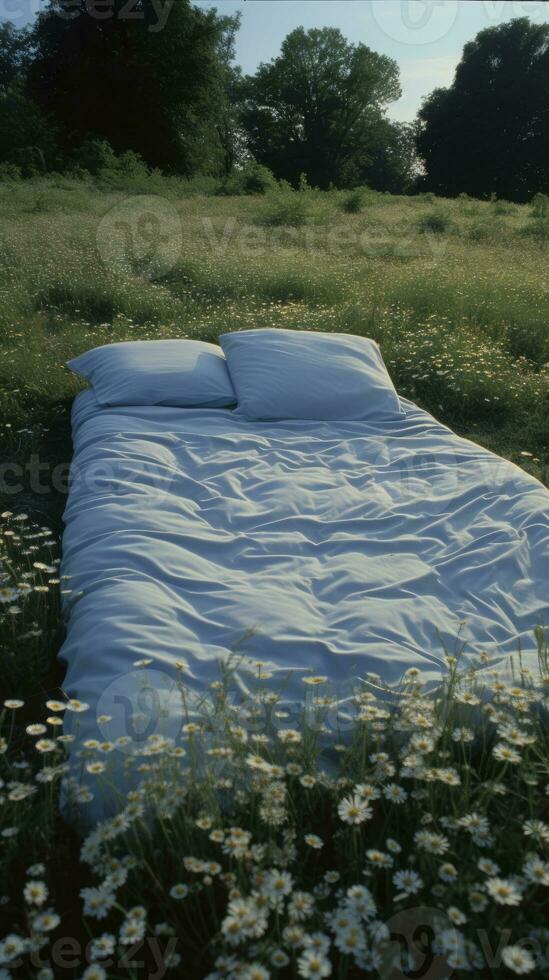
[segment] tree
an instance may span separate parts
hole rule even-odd
[[[94,135],[107,140],[118,153],[130,149],[140,154],[148,164],[186,174],[224,171],[226,150],[222,141],[228,105],[226,92],[228,65],[238,18],[219,17],[214,9],[204,10],[193,7],[188,0],[177,0],[170,8],[166,24],[159,25],[159,5],[153,0],[134,0],[130,18],[128,0],[117,0],[89,11],[88,0],[49,0],[49,8],[38,16],[33,35],[34,56],[29,75],[30,95],[55,118],[65,152],[70,152],[84,139]]]
[[[419,113],[418,152],[424,163],[426,188],[440,194],[454,196],[462,192],[479,197],[496,196],[517,201],[528,201],[535,193],[549,191],[549,24],[532,24],[527,18],[521,18],[482,31],[465,47],[451,87],[436,89],[424,103]]]
[[[19,31],[9,22],[0,23],[0,93],[24,75],[27,67],[30,55],[30,35],[27,29]]]
[[[357,182],[366,170],[373,145],[377,142],[386,104],[400,96],[397,65],[392,59],[374,52],[362,44],[353,45],[346,40],[338,29],[330,28],[306,30],[300,27],[289,34],[283,43],[280,56],[269,63],[260,65],[255,76],[244,79],[241,89],[243,103],[242,122],[248,136],[250,150],[258,162],[265,165],[279,177],[297,183],[302,172],[311,184],[325,189],[331,182],[338,186],[348,186]]]
[[[57,151],[52,127],[39,108],[25,96],[25,82],[31,56],[30,34],[28,30],[17,30],[9,23],[0,24],[0,160],[21,167],[26,174],[47,169],[58,161]]]

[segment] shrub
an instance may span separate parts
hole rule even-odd
[[[494,213],[497,215],[507,215],[511,214],[515,212],[515,207],[512,203],[505,200],[498,200],[494,202]]]
[[[546,217],[541,217],[535,218],[526,226],[521,231],[521,235],[532,238],[539,242],[549,242],[549,215]]]
[[[0,162],[0,181],[13,181],[22,179],[22,171],[20,167],[10,162]]]
[[[300,227],[304,225],[310,215],[310,210],[306,196],[296,192],[283,190],[269,196],[266,206],[259,215],[258,220],[259,224],[276,227]]]
[[[96,138],[91,138],[84,141],[74,154],[74,162],[77,169],[81,168],[83,170],[94,175],[103,170],[115,169],[117,164],[117,157],[111,145],[107,140]]]
[[[549,196],[542,193],[537,193],[532,199],[530,206],[532,210],[532,214],[534,218],[545,218],[549,216]]]
[[[419,220],[419,227],[421,231],[441,234],[450,233],[454,228],[454,224],[450,217],[444,212],[439,210],[435,210],[430,213],[422,216]]]
[[[232,173],[221,185],[218,189],[218,194],[231,195],[263,195],[276,189],[276,179],[268,168],[254,161],[251,161]]]
[[[345,213],[352,214],[360,213],[362,211],[364,203],[364,196],[362,191],[357,189],[358,190],[351,191],[343,200],[342,205],[342,209]]]

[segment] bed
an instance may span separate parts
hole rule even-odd
[[[158,689],[178,675],[199,699],[220,676],[220,664],[237,661],[236,676],[244,691],[259,661],[284,680],[284,704],[297,706],[304,697],[303,676],[327,676],[332,690],[346,697],[358,680],[395,686],[409,668],[418,668],[427,684],[437,684],[448,669],[445,655],[461,651],[461,663],[485,671],[484,652],[510,677],[510,656],[522,650],[522,664],[537,674],[535,627],[549,621],[549,495],[541,484],[514,465],[461,438],[417,406],[401,398],[401,414],[392,420],[248,420],[228,408],[99,405],[91,388],[76,396],[72,414],[74,453],[71,490],[66,509],[62,570],[68,584],[64,607],[69,631],[60,655],[66,664],[66,693],[91,705],[89,712],[67,714],[67,729],[78,735],[71,749],[73,772],[79,771],[78,750],[86,739],[114,740],[133,726],[132,713],[140,696],[139,665],[143,660]],[[181,712],[167,694],[161,705],[164,731],[175,738],[182,725]]]

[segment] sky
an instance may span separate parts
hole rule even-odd
[[[338,27],[350,41],[364,43],[374,50],[396,59],[400,69],[402,97],[388,108],[388,115],[395,120],[410,121],[415,117],[423,98],[436,87],[450,85],[464,45],[481,30],[524,15],[536,23],[549,21],[549,4],[538,0],[194,0],[196,7],[217,7],[220,13],[241,13],[241,28],[237,38],[236,59],[246,73],[253,73],[260,61],[268,61],[278,55],[284,37],[296,27]],[[19,27],[31,22],[37,11],[46,5],[47,0],[0,0],[0,20],[10,19]]]

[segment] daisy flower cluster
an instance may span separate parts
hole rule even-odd
[[[66,731],[94,708],[59,691],[40,706],[22,697],[6,696],[1,709],[0,794],[1,875],[0,912],[8,927],[0,936],[0,979],[69,977],[97,980],[123,975],[129,951],[138,948],[143,977],[159,971],[202,980],[248,980],[405,975],[435,963],[439,977],[541,977],[549,971],[549,741],[546,728],[549,699],[549,651],[545,632],[538,628],[539,670],[534,676],[517,657],[511,676],[488,653],[480,655],[478,672],[460,670],[459,657],[447,656],[447,674],[439,690],[428,689],[419,671],[410,669],[397,687],[387,688],[370,678],[341,703],[326,676],[303,676],[303,709],[293,713],[268,665],[251,664],[256,681],[243,696],[237,668],[225,670],[175,738],[156,731],[134,746],[90,739],[65,754],[74,736]],[[81,831],[65,823],[68,799],[83,816],[120,775],[118,801],[103,819]],[[67,935],[78,947],[71,974],[59,965],[56,950]],[[183,671],[175,671],[174,685],[187,705]],[[153,654],[135,667],[145,672],[155,662]],[[60,783],[66,805],[60,814]]]
[[[549,753],[543,718],[547,700],[547,675],[534,680],[525,668],[514,686],[494,668],[481,689],[472,675],[460,675],[451,656],[445,689],[426,697],[419,672],[409,671],[393,701],[367,688],[355,692],[353,736],[340,742],[338,732],[330,733],[326,713],[333,700],[326,678],[312,678],[313,706],[296,729],[288,726],[282,700],[267,690],[237,708],[226,696],[230,678],[214,685],[215,729],[210,708],[203,720],[184,725],[185,748],[154,734],[134,758],[139,780],[115,813],[90,829],[81,846],[79,902],[93,940],[82,977],[109,976],[102,964],[134,942],[164,942],[165,968],[210,980],[281,977],[378,976],[391,969],[421,969],[427,953],[412,937],[429,927],[430,955],[452,976],[542,974],[549,966],[549,932],[546,921],[549,881]],[[26,927],[7,935],[0,946],[4,969],[36,946],[45,949],[63,917],[52,905],[44,865],[30,868],[22,891]],[[280,723],[258,729],[257,720],[267,706]],[[109,766],[93,771],[98,793]],[[546,665],[547,648],[540,630],[540,665]],[[65,710],[89,711],[86,705],[65,703]],[[399,928],[406,939],[405,949],[393,939]],[[95,790],[81,791],[80,802],[89,801]],[[327,765],[326,743],[338,765]],[[37,748],[43,734],[31,726]],[[8,791],[25,801],[25,790]]]

